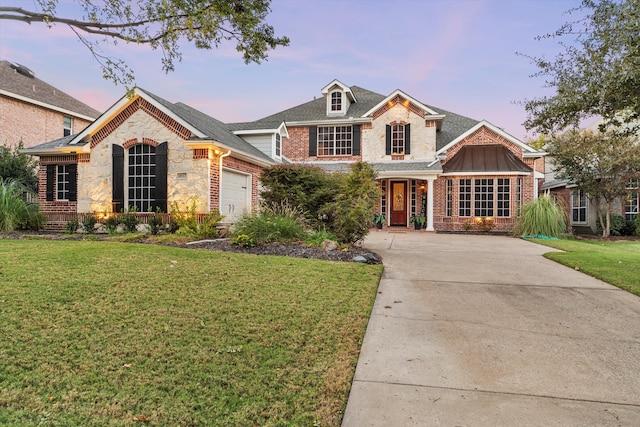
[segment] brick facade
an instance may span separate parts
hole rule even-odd
[[[16,146],[22,141],[25,148],[32,147],[47,141],[55,140],[64,136],[64,117],[69,115],[5,96],[0,96],[0,145]],[[72,116],[72,133],[78,133],[92,122],[76,117]]]
[[[289,139],[283,139],[282,146],[283,156],[292,161],[305,163],[321,161],[358,161],[362,160],[362,155],[348,156],[309,156],[309,129],[308,125],[303,127],[288,127]],[[361,132],[366,128],[361,125]]]

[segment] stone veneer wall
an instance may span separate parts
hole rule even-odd
[[[209,192],[208,159],[194,159],[194,151],[187,146],[182,136],[159,121],[147,112],[139,108],[133,112],[116,127],[111,128],[109,133],[93,146],[90,153],[90,162],[78,164],[78,212],[110,212],[112,200],[112,145],[131,147],[137,143],[144,143],[155,145],[166,141],[168,145],[167,187],[168,191],[167,197],[168,207],[174,201],[181,205],[187,204],[194,195],[198,198],[198,211],[205,213],[208,209],[207,203]],[[127,179],[128,168],[126,166],[128,158],[125,147],[125,184]]]

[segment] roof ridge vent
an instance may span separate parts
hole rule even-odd
[[[30,78],[35,78],[35,74],[32,70],[25,66],[21,64],[17,63],[10,63],[11,67],[18,72],[18,73]]]

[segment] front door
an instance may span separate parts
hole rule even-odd
[[[405,181],[392,181],[390,184],[392,201],[391,206],[390,221],[390,225],[401,225],[406,226],[407,224],[406,183]]]

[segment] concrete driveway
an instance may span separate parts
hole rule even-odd
[[[382,256],[385,269],[363,344],[342,427],[385,426],[640,426],[640,298],[542,257],[549,248],[511,237],[387,232],[370,233],[364,245]]]

